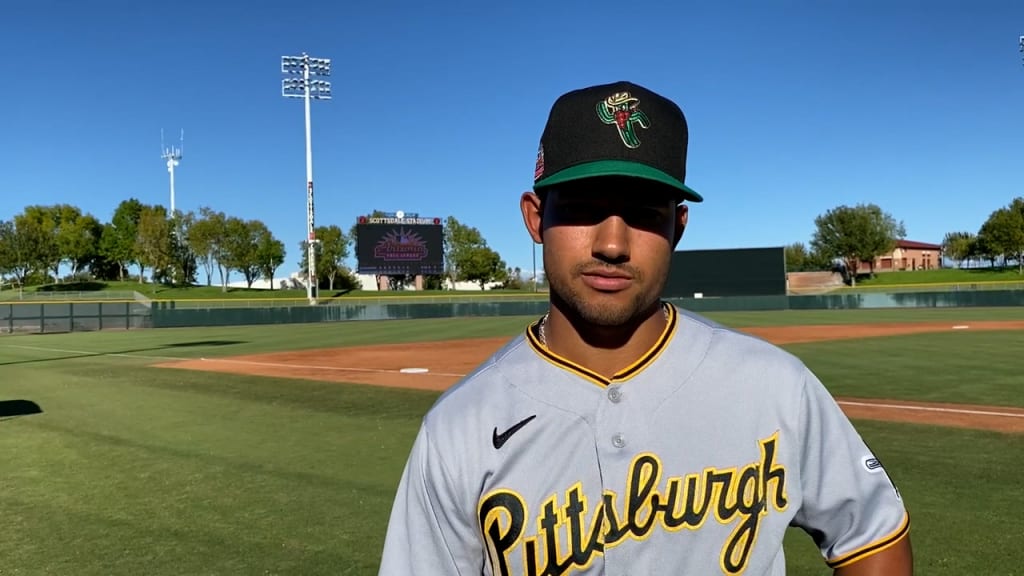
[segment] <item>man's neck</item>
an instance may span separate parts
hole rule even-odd
[[[633,364],[651,349],[662,335],[667,322],[663,306],[659,303],[643,320],[633,326],[610,328],[585,324],[581,321],[573,322],[553,305],[544,324],[544,337],[546,345],[551,351],[560,356],[610,379],[617,373]]]

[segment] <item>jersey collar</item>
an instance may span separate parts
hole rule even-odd
[[[636,361],[608,378],[553,352],[539,340],[539,319],[531,324],[526,331],[526,338],[533,351],[553,365],[573,373],[598,385],[603,386],[628,380],[641,372],[649,366],[659,357],[673,337],[678,322],[677,309],[672,305],[663,301],[662,306],[666,312],[667,320],[665,327],[653,346]]]

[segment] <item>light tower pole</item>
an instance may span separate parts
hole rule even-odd
[[[1024,54],[1024,35],[1019,36],[1019,48],[1021,53]]]
[[[316,241],[315,232],[313,192],[314,192],[312,165],[310,105],[311,99],[326,100],[331,98],[331,86],[329,81],[321,79],[330,75],[330,59],[314,58],[304,53],[300,56],[283,56],[281,60],[282,72],[288,76],[282,80],[282,93],[283,97],[303,98],[305,109],[305,135],[306,157],[307,193],[307,296],[311,304],[316,303],[316,270],[315,247]]]
[[[168,147],[164,146],[163,137],[163,132],[161,129],[161,143],[162,151],[161,158],[165,160],[170,177],[170,212],[169,216],[173,217],[175,214],[175,192],[174,171],[183,157],[183,130],[182,128],[179,147]]]

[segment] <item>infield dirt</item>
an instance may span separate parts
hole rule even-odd
[[[361,384],[441,391],[451,386],[510,339],[504,337],[307,350],[180,361],[155,364],[159,367]],[[1009,432],[1024,433],[1024,409],[970,405],[940,404],[857,398],[837,398],[844,411],[852,418],[919,423]],[[776,344],[786,344],[942,332],[957,330],[983,331],[1024,329],[1024,322],[973,321],[956,324],[948,322],[752,327],[740,330]],[[406,373],[401,370],[411,368],[426,369],[426,372]]]

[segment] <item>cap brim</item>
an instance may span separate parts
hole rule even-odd
[[[572,166],[535,182],[534,190],[581,179],[603,176],[620,176],[640,178],[657,182],[668,186],[678,191],[678,198],[692,202],[703,202],[702,196],[677,179],[660,170],[644,164],[621,160],[603,160]]]

